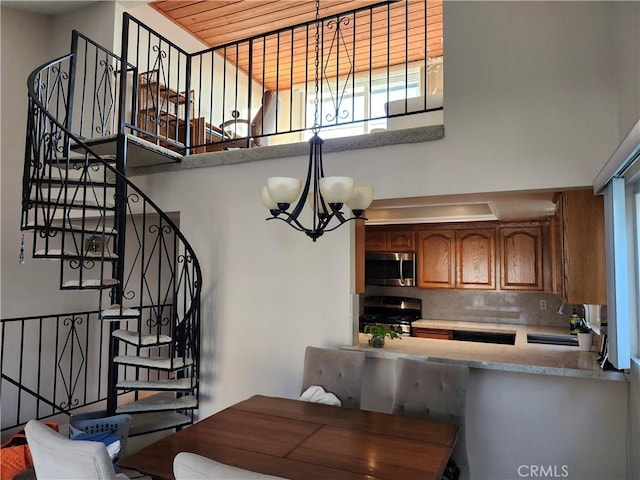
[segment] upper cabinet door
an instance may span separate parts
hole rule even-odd
[[[538,226],[533,227],[522,227],[500,228],[501,276],[501,289],[507,290],[543,291],[542,227]]]
[[[417,250],[418,254],[417,263],[417,285],[422,288],[455,288],[455,230],[436,230],[421,230],[417,232]]]
[[[496,229],[491,227],[486,229],[464,229],[456,231],[457,263],[456,287],[464,289],[496,289],[495,270],[495,257]]]
[[[563,202],[562,211],[563,217],[564,275],[566,302],[572,304],[607,304],[606,285],[604,210],[603,197],[594,195],[592,189],[587,190],[569,191],[563,192]]]
[[[387,238],[386,231],[382,230],[375,229],[369,228],[365,228],[365,251],[386,251],[387,245]]]
[[[379,226],[374,226],[365,228],[365,250],[377,252],[415,252],[415,231],[412,229],[400,229],[391,227]]]
[[[414,230],[391,230],[387,232],[388,238],[388,247],[389,251],[396,252],[414,251],[415,247],[414,234],[415,234]]]

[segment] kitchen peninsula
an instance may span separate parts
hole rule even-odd
[[[553,375],[567,377],[583,377],[626,382],[628,377],[624,372],[602,370],[597,361],[598,352],[592,351],[581,351],[574,346],[538,344],[528,343],[526,335],[533,334],[558,335],[567,333],[566,329],[553,327],[471,322],[460,322],[441,320],[421,320],[412,323],[414,327],[424,325],[445,330],[452,330],[457,328],[472,329],[483,332],[515,333],[515,341],[514,345],[411,337],[405,336],[400,340],[386,341],[384,348],[373,348],[368,345],[368,336],[359,333],[357,341],[354,345],[345,349],[364,350],[369,357],[392,359],[400,357],[416,357],[439,362],[464,365],[474,368],[533,374]]]

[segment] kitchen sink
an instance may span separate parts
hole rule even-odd
[[[531,334],[527,334],[527,343],[544,344],[552,345],[571,346],[578,346],[578,342],[576,336],[571,335],[567,334],[566,335],[560,334],[533,334],[529,333]]]

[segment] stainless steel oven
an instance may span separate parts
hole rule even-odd
[[[411,287],[415,286],[415,253],[365,252],[365,284],[370,285],[401,286]]]
[[[400,334],[407,336],[411,334],[411,323],[421,318],[422,314],[422,300],[418,298],[401,297],[393,296],[369,296],[364,299],[362,313],[359,319],[359,330],[363,333],[365,324],[383,324]]]

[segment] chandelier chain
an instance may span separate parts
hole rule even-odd
[[[315,107],[314,116],[314,123],[311,131],[316,134],[320,131],[319,114],[319,59],[320,49],[319,45],[320,41],[319,16],[320,0],[316,0],[315,5],[316,10],[315,15],[315,59],[314,63],[315,69],[315,88],[314,109]]]

